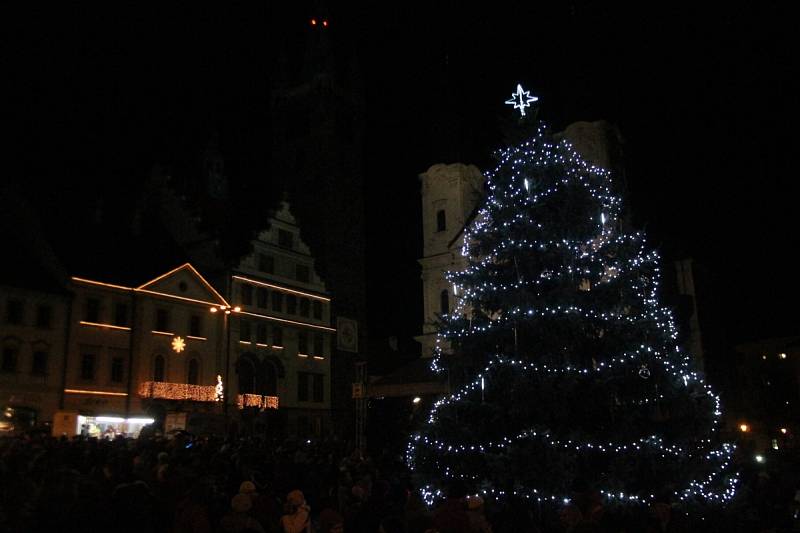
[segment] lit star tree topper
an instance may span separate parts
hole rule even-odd
[[[516,92],[513,94],[511,99],[504,102],[508,105],[513,105],[514,109],[520,109],[521,116],[525,117],[525,107],[531,107],[531,103],[538,101],[538,97],[534,96],[531,96],[530,91],[524,91],[520,83],[519,85],[518,83]]]

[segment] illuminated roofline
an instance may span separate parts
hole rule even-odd
[[[131,327],[119,326],[110,324],[90,322],[91,321],[84,321],[82,320],[78,322],[82,325],[93,326],[107,328],[126,331],[131,331]]]
[[[171,298],[189,302],[194,303],[201,304],[205,306],[219,306],[219,303],[209,302],[180,296],[146,289],[140,289],[132,289],[136,292],[140,292],[150,294],[167,298]],[[226,301],[225,303],[226,307],[228,305]]]
[[[72,276],[70,280],[77,282],[101,286],[123,290],[129,291],[133,291],[134,288],[102,282],[87,279],[74,276]]]
[[[316,329],[320,329],[326,331],[332,332],[336,332],[336,329],[334,328],[323,326],[302,322],[279,318],[270,316],[247,312],[245,311],[240,311],[238,314],[248,315],[274,321],[305,327]]]
[[[158,281],[179,271],[187,268],[198,277],[205,286],[208,289],[227,306],[227,302],[205,279],[189,262],[177,267],[170,271],[161,275],[146,283],[136,287],[136,290],[142,290]]]
[[[113,392],[103,391],[97,391],[77,389],[64,389],[64,393],[77,394],[104,395],[109,396],[128,396],[128,393]]]
[[[272,284],[251,279],[236,275],[233,275],[232,278],[251,283],[256,285],[268,287],[282,291],[300,295],[328,302],[332,300],[328,297],[322,296],[315,294],[296,290]]]

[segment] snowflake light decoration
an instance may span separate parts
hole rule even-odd
[[[178,336],[176,336],[172,341],[172,348],[174,351],[178,353],[182,352],[185,348],[185,341],[182,337]]]

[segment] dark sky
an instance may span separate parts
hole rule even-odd
[[[625,141],[629,204],[635,219],[667,257],[691,255],[706,266],[714,279],[724,322],[732,340],[797,332],[793,309],[800,293],[792,251],[797,247],[797,178],[793,164],[798,114],[797,19],[790,11],[768,6],[719,10],[669,4],[610,7],[579,2],[542,7],[532,2],[494,2],[463,10],[465,2],[369,3],[367,8],[330,4],[327,15],[337,57],[355,56],[363,80],[367,105],[366,183],[371,304],[386,314],[378,333],[413,335],[421,315],[417,260],[421,250],[418,174],[443,158],[441,144],[432,137],[443,117],[455,118],[459,133],[455,145],[460,160],[485,166],[500,142],[498,117],[512,111],[503,104],[519,81],[542,99],[540,116],[558,130],[573,121],[605,119],[618,125]],[[43,191],[47,182],[54,202],[66,191],[89,191],[101,183],[106,194],[120,194],[158,159],[197,143],[202,131],[218,130],[232,179],[244,183],[268,179],[268,94],[277,46],[283,43],[301,57],[308,18],[322,11],[299,3],[251,3],[242,8],[215,7],[145,8],[137,4],[63,7],[56,11],[3,12],[0,66],[12,90],[3,100],[8,150],[3,179]]]

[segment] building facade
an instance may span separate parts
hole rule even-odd
[[[331,430],[331,376],[332,340],[336,330],[331,327],[331,299],[315,268],[315,262],[286,203],[285,202],[270,220],[269,229],[262,231],[252,243],[252,253],[244,257],[228,276],[229,298],[240,311],[234,314],[233,335],[231,350],[234,355],[237,395],[278,396],[283,419],[269,421],[291,434],[319,437]],[[255,412],[244,412],[252,418]]]

